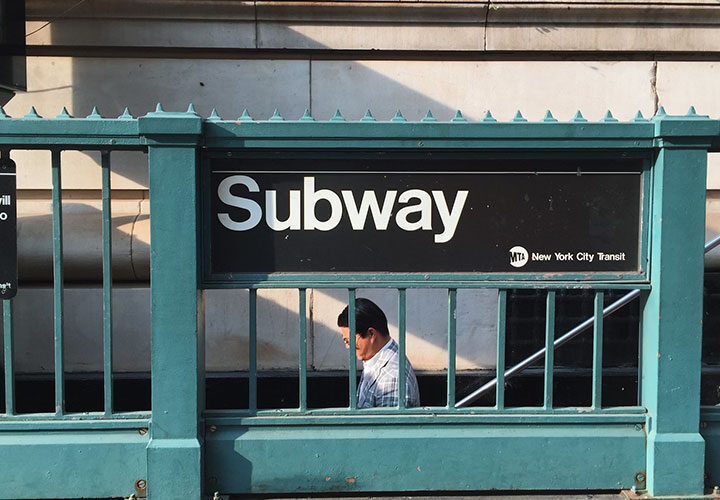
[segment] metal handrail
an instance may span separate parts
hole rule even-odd
[[[594,317],[590,317],[555,340],[553,344],[553,348],[558,348],[574,338],[578,335],[592,326],[594,321]],[[545,356],[546,348],[544,347],[514,366],[505,371],[504,378],[506,380],[511,377],[522,371]],[[455,408],[463,407],[473,402],[497,385],[497,378],[494,378],[456,403]],[[613,313],[640,295],[640,290],[633,290],[603,309],[603,318]],[[720,244],[720,234],[705,244],[704,249],[704,253],[708,253]]]

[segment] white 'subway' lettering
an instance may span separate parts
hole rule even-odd
[[[277,190],[265,191],[265,224],[274,231],[293,230],[310,230],[329,231],[338,226],[345,212],[354,231],[365,230],[369,219],[376,230],[386,231],[392,219],[393,208],[402,204],[394,218],[395,224],[404,231],[433,230],[433,202],[442,222],[442,231],[433,235],[435,243],[445,243],[452,239],[459,223],[469,192],[468,190],[458,190],[450,207],[444,192],[439,190],[428,192],[418,189],[410,189],[398,194],[397,190],[387,190],[380,202],[375,191],[365,190],[358,202],[351,190],[341,190],[340,195],[329,189],[315,190],[315,176],[303,177],[303,190],[288,190],[289,212],[286,219],[280,220],[277,213]],[[218,196],[221,202],[229,206],[240,208],[248,212],[247,219],[236,221],[227,213],[217,213],[218,219],[223,226],[233,231],[246,231],[254,228],[263,220],[263,209],[256,201],[232,194],[230,189],[237,184],[245,186],[250,193],[261,192],[256,180],[246,175],[233,175],[222,180],[218,187]],[[329,203],[330,211],[327,220],[317,219],[316,206],[321,201]]]

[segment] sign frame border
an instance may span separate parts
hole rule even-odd
[[[501,287],[530,288],[549,283],[553,286],[585,288],[626,289],[649,288],[648,262],[651,195],[652,155],[646,151],[538,151],[516,150],[495,151],[464,149],[440,150],[386,150],[378,147],[361,149],[325,148],[311,150],[290,148],[266,149],[206,149],[202,151],[199,163],[200,170],[198,219],[201,223],[198,241],[198,250],[201,256],[199,281],[202,289],[253,288],[495,288]],[[429,155],[436,159],[475,159],[484,160],[505,159],[528,160],[621,160],[635,159],[642,160],[640,206],[639,272],[497,272],[491,273],[445,272],[413,273],[389,272],[236,273],[211,273],[210,210],[210,184],[211,160],[217,158],[250,159],[279,158],[286,159],[319,158],[353,158],[374,157],[380,153],[385,158],[425,158]]]

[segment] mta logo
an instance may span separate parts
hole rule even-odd
[[[510,256],[510,262],[511,266],[518,268],[522,267],[528,263],[529,257],[528,251],[524,247],[520,246],[514,246],[509,250]]]

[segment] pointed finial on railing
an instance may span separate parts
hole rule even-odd
[[[407,121],[403,115],[402,114],[400,110],[397,110],[396,115],[395,113],[394,117],[389,121],[397,123],[400,122],[405,122]]]
[[[63,106],[60,113],[54,118],[59,119],[69,119],[73,117],[68,113],[67,108]]]
[[[686,112],[686,116],[698,116],[698,115],[693,105],[691,105],[687,113]]]
[[[158,102],[156,106],[156,110],[155,111],[156,113],[160,113],[164,112],[164,110],[161,104],[161,103]]]
[[[93,108],[90,115],[89,115],[85,118],[92,119],[101,119],[102,117],[99,112],[97,108],[98,107],[93,107]]]
[[[556,122],[559,120],[555,119],[550,110],[546,110],[546,112],[544,116],[542,121],[545,122]]]
[[[124,112],[117,118],[120,119],[133,119],[133,117],[128,107],[125,107]]]
[[[240,122],[250,122],[254,121],[252,117],[249,114],[247,109],[245,108],[242,113],[240,117],[235,121]]]
[[[276,108],[275,107],[273,114],[269,119],[268,121],[284,121],[284,119],[279,113],[278,109]]]
[[[370,109],[368,109],[360,121],[363,122],[374,122],[376,121],[372,114]]]
[[[315,121],[313,117],[311,115],[309,109],[306,108],[303,114],[299,120],[299,121],[304,122],[313,122]]]
[[[602,120],[604,122],[618,122],[618,121],[612,114],[610,110],[607,110],[606,114],[605,115]]]
[[[660,117],[668,115],[667,114],[664,108],[664,106],[660,106],[655,115],[656,117]]]
[[[329,121],[334,122],[344,122],[346,121],[344,117],[342,115],[339,109],[337,109],[334,114]]]
[[[638,110],[633,120],[635,122],[646,122],[649,121],[645,118],[640,110]]]
[[[522,114],[520,110],[517,110],[517,111],[512,121],[515,122],[527,122],[527,120]]]
[[[215,108],[213,108],[210,115],[209,116],[206,120],[207,121],[213,121],[211,122],[221,121],[221,119],[217,112]]]
[[[7,115],[3,107],[1,105],[0,107],[0,119],[9,119],[10,117],[11,116]]]
[[[24,117],[24,118],[33,119],[41,118],[41,117],[37,112],[34,106],[31,106],[30,110],[29,111]]]
[[[451,122],[459,123],[463,123],[467,122],[467,121],[462,114],[460,110],[457,110],[455,115],[454,116],[451,120]]]
[[[428,110],[426,114],[421,120],[423,122],[437,122],[437,120],[432,114],[430,110]]]
[[[186,112],[188,114],[192,114],[197,115],[196,111],[194,107],[193,103],[190,103]]]
[[[497,122],[497,120],[492,115],[490,110],[487,110],[482,120],[484,122]]]
[[[572,120],[572,122],[587,122],[587,120],[582,114],[580,110],[577,110],[577,111]]]

